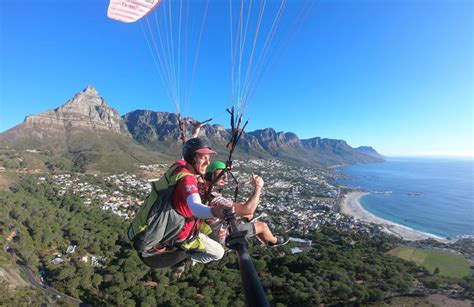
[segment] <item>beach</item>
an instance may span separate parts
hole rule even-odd
[[[391,234],[401,237],[405,240],[412,241],[427,239],[435,239],[446,243],[448,240],[434,235],[422,232],[416,230],[378,217],[365,210],[360,203],[360,198],[371,193],[358,191],[356,192],[351,192],[347,194],[341,203],[340,212],[347,216],[351,216],[355,219],[376,224],[383,226],[385,231]]]

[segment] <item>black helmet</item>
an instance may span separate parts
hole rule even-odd
[[[192,138],[185,142],[183,146],[182,153],[182,155],[185,161],[189,163],[194,163],[194,154],[196,153],[211,154],[216,154],[216,152],[212,150],[211,149],[210,145],[206,140],[196,137],[197,138]]]

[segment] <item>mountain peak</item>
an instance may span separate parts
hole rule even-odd
[[[98,129],[111,131],[128,134],[121,117],[117,111],[108,105],[104,99],[99,96],[97,89],[89,84],[85,89],[78,93],[64,104],[56,109],[29,116],[25,119],[25,123],[48,130],[58,130],[63,131],[66,129],[77,128],[95,131]]]
[[[17,144],[18,148],[37,148],[44,148],[55,151],[65,150],[75,152],[82,150],[89,152],[95,147],[99,148],[105,139],[120,137],[121,146],[133,138],[137,142],[159,150],[163,153],[175,155],[180,151],[181,147],[178,141],[180,133],[176,114],[146,110],[136,110],[121,117],[117,111],[108,105],[93,86],[89,85],[84,89],[78,92],[64,104],[54,109],[34,115],[28,116],[23,123],[5,132],[0,134],[0,144],[3,140],[9,144]],[[287,161],[321,166],[384,161],[382,156],[373,156],[374,148],[364,148],[354,149],[343,140],[325,139],[318,137],[310,139],[300,139],[295,133],[282,131],[278,132],[271,128],[267,128],[243,134],[238,154],[244,157],[275,158]],[[231,133],[220,125],[205,125],[203,133],[212,143],[219,150],[223,153],[227,151],[226,145]],[[135,147],[137,143],[130,143],[130,146]],[[103,148],[115,149],[108,145]]]
[[[99,96],[98,92],[96,88],[90,85],[86,85],[88,86],[82,91],[82,93],[93,96],[99,97]]]
[[[105,101],[102,97],[99,96],[98,90],[89,84],[85,89],[80,92],[76,93],[76,95],[71,99],[57,109],[58,110],[71,107],[74,108],[82,108],[80,107],[100,106],[108,108],[111,108]]]

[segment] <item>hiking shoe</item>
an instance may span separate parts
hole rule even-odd
[[[172,280],[176,280],[175,281],[179,279],[184,272],[185,270],[186,261],[185,263],[184,261],[172,267],[171,276]]]
[[[277,242],[275,243],[269,243],[269,246],[273,248],[274,247],[282,246],[287,244],[289,242],[289,238],[288,238],[281,236],[276,236],[277,240]]]

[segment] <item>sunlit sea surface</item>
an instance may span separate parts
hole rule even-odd
[[[474,236],[474,160],[422,158],[389,158],[386,162],[380,163],[348,166],[338,169],[343,174],[349,176],[351,180],[340,180],[336,182],[354,188],[360,188],[373,193],[361,198],[361,204],[367,210],[377,216],[414,229],[443,237],[454,238],[465,235]]]

